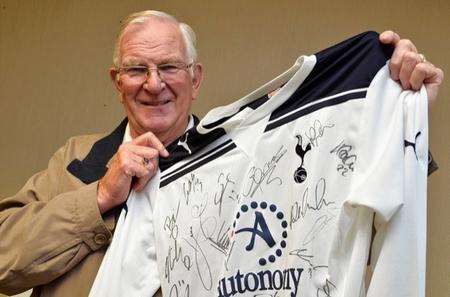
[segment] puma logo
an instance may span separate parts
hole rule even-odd
[[[416,145],[417,139],[421,134],[420,130],[416,135],[415,138],[415,142],[411,142],[406,140],[404,140],[404,145],[405,149],[409,146],[411,146],[413,148],[417,161],[418,159],[416,151]]]
[[[189,155],[192,154],[192,153],[187,143],[187,140],[189,132],[188,132],[184,135],[184,139],[183,141],[181,137],[177,144],[177,145],[181,146],[187,151]]]

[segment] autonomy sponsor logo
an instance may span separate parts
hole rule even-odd
[[[236,215],[233,225],[236,246],[241,250],[243,255],[248,254],[255,258],[260,266],[269,266],[277,261],[277,258],[281,257],[287,245],[286,241],[288,236],[287,228],[288,226],[284,213],[273,203],[251,201],[251,203],[242,205]],[[303,269],[299,268],[273,269],[269,269],[259,271],[242,273],[240,269],[233,275],[220,279],[218,286],[218,297],[228,297],[248,292],[275,290],[291,290],[291,297],[297,296],[298,287]]]
[[[243,274],[238,270],[236,274],[227,278],[222,278],[219,283],[218,290],[218,297],[228,297],[233,296],[236,294],[242,294],[248,292],[274,290],[278,291],[283,290],[292,290],[291,297],[297,296],[298,286],[303,269],[301,268],[291,268],[283,270],[265,270]]]
[[[257,237],[264,242],[269,249],[269,254],[259,258],[258,262],[262,266],[269,262],[274,263],[277,257],[280,257],[286,247],[286,239],[288,235],[287,231],[288,223],[284,218],[284,214],[280,209],[279,211],[274,203],[269,205],[266,201],[259,202],[254,201],[250,203],[250,208],[247,204],[243,204],[236,215],[236,218],[233,224],[233,228],[236,229],[237,223],[242,216],[254,216],[253,226],[241,228],[235,231],[236,236],[241,233],[248,232],[251,234],[250,240],[245,248],[248,252],[254,250],[255,246],[255,242]],[[278,235],[276,239],[270,230],[267,221],[269,221],[272,228],[278,231],[276,235]],[[269,220],[265,220],[267,216]],[[266,250],[268,249],[261,246]],[[282,230],[280,235],[280,230]]]

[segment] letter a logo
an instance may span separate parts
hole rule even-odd
[[[250,242],[246,247],[246,250],[249,251],[253,249],[254,247],[255,239],[256,235],[257,235],[263,239],[269,247],[273,247],[276,244],[271,233],[269,229],[262,213],[258,211],[255,211],[255,219],[253,228],[244,228],[240,229],[235,232],[237,234],[241,232],[251,232],[252,236]]]

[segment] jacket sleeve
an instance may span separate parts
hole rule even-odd
[[[96,198],[98,181],[85,185],[71,176],[66,170],[68,156],[73,141],[69,141],[66,145],[57,151],[49,162],[47,169],[31,177],[22,189],[14,196],[0,199],[0,293],[15,294],[36,286],[50,282],[71,269],[87,255],[107,244],[112,235],[114,220],[110,218],[104,220],[99,211]]]

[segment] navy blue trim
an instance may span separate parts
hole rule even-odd
[[[165,186],[179,178],[200,167],[201,166],[216,159],[237,147],[234,143],[230,143],[230,144],[224,147],[208,157],[196,163],[189,167],[184,167],[184,169],[179,171],[176,173],[167,178],[160,181],[160,188],[164,187]]]
[[[166,158],[160,158],[159,163],[159,167],[162,173],[178,162],[190,156],[195,154],[213,142],[222,137],[226,134],[225,130],[220,127],[216,127],[227,121],[245,108],[250,108],[254,110],[263,104],[269,99],[267,95],[265,95],[245,105],[241,106],[237,112],[230,116],[221,118],[215,122],[202,126],[206,129],[214,129],[206,134],[202,134],[197,131],[197,126],[199,122],[198,118],[194,116],[195,125],[174,141],[167,147],[170,156]],[[177,144],[182,139],[191,151],[189,152],[182,146]]]
[[[392,53],[393,47],[380,44],[378,33],[370,31],[362,33],[315,54],[317,61],[312,71],[292,96],[272,113],[269,121],[272,121],[319,99],[341,93],[350,90],[364,88],[368,87],[376,74],[386,63]]]
[[[197,130],[197,126],[199,121],[198,118],[194,117],[195,125],[174,141],[166,148],[169,153],[169,157],[159,159],[159,167],[162,173],[173,165],[186,158],[192,155],[194,155],[202,149],[213,142],[226,134],[225,130],[222,128],[218,128],[208,133],[204,134],[200,134]],[[182,146],[177,144],[180,140],[184,141],[191,151],[189,152]]]
[[[326,107],[332,106],[346,102],[350,100],[363,99],[365,98],[367,91],[362,91],[360,92],[351,93],[323,101],[305,108],[299,110],[289,115],[268,124],[264,132],[266,132],[288,123],[297,119],[301,117]]]
[[[226,146],[232,142],[232,140],[230,139],[226,141],[217,146],[210,150],[201,154],[194,159],[188,162],[179,168],[178,168],[175,170],[174,171],[162,176],[161,179],[164,179],[169,176],[189,166],[193,163],[218,150]]]
[[[105,175],[107,170],[106,166],[109,161],[116,152],[123,141],[123,138],[127,123],[126,117],[115,130],[110,134],[94,143],[91,149],[87,155],[83,160],[75,159],[67,166],[67,170],[73,175],[79,179],[85,184],[89,184],[100,179]]]
[[[224,123],[240,112],[246,108],[250,108],[254,110],[256,109],[270,99],[269,98],[267,94],[255,100],[254,100],[247,104],[240,107],[238,111],[232,115],[225,117],[222,118],[212,123],[207,124],[203,126],[206,129],[212,129]]]
[[[319,103],[302,110],[300,108],[323,98],[341,93],[346,91],[368,87],[374,76],[390,57],[392,49],[381,44],[378,39],[378,32],[364,32],[316,54],[317,62],[309,75],[288,100],[272,112],[266,131],[273,129],[296,119],[301,116],[327,106],[335,105],[349,100],[362,98],[366,93],[357,93],[345,95]],[[245,105],[241,106],[235,114],[221,118],[204,126],[205,129],[214,129],[206,134],[199,134],[196,128],[191,129],[174,142],[169,150],[170,156],[166,158],[161,158],[159,166],[162,172],[174,164],[199,151],[214,141],[225,135],[225,130],[219,126],[247,107],[256,109],[269,100],[267,94]],[[190,153],[183,146],[177,145],[180,139],[189,147]],[[298,111],[277,121],[276,120],[294,111]]]

